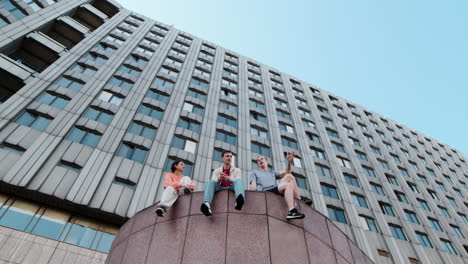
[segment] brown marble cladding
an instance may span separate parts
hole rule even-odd
[[[216,193],[212,208],[214,215],[208,218],[202,215],[199,208],[203,199],[203,192],[196,192],[187,196],[181,196],[164,217],[157,217],[152,206],[138,213],[123,225],[113,244],[106,262],[108,264],[132,264],[145,263],[149,264],[196,263],[210,264],[223,263],[253,263],[257,264],[310,263],[330,264],[345,263],[352,264],[373,263],[341,230],[324,216],[305,204],[298,201],[300,210],[306,214],[306,218],[302,220],[286,220],[287,210],[283,197],[272,193],[246,191],[246,203],[241,211],[234,210],[235,199],[233,193],[227,190]]]

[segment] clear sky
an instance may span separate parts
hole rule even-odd
[[[468,156],[468,0],[397,0],[387,1],[365,0],[303,0],[282,1],[278,0],[239,0],[235,1],[213,0],[162,1],[158,0],[116,0],[124,7],[202,38],[268,65],[358,104],[462,151]]]

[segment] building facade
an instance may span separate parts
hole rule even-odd
[[[8,262],[72,263],[103,262],[118,229],[129,217],[158,201],[161,194],[163,176],[175,159],[183,159],[187,165],[185,173],[195,180],[200,191],[214,168],[219,167],[221,151],[231,150],[246,182],[249,171],[255,168],[257,155],[266,155],[275,171],[285,167],[285,152],[296,151],[293,169],[303,197],[310,200],[315,209],[330,217],[353,241],[377,263],[468,263],[468,246],[467,189],[468,167],[463,153],[398,123],[301,80],[190,34],[125,9],[113,1],[95,0],[0,0],[0,242],[0,260]]]

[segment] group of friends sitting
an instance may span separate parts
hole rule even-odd
[[[301,219],[306,216],[299,212],[296,207],[294,199],[301,199],[295,178],[291,173],[291,162],[294,158],[295,152],[287,153],[286,159],[288,160],[286,168],[282,171],[273,171],[269,169],[267,160],[263,155],[257,158],[258,169],[254,169],[249,175],[248,180],[250,190],[265,191],[269,191],[283,196],[288,207],[287,219]],[[235,210],[241,210],[245,202],[245,190],[244,183],[241,176],[241,170],[233,166],[233,153],[230,151],[224,151],[221,158],[223,163],[221,167],[214,170],[211,179],[205,184],[204,193],[204,200],[200,208],[201,212],[206,216],[211,216],[213,213],[211,207],[215,192],[222,190],[234,190],[236,199],[235,206]],[[172,173],[165,174],[164,189],[160,201],[157,205],[156,214],[162,218],[165,213],[175,202],[180,195],[186,195],[194,191],[196,187],[191,178],[182,175],[186,166],[182,160],[175,160],[171,167]],[[280,180],[279,185],[276,179]]]

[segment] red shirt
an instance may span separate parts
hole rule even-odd
[[[225,181],[221,181],[220,185],[222,186],[220,187],[229,187],[231,184],[232,183],[228,180],[223,180]],[[223,173],[229,176],[230,174],[230,169],[224,169],[223,167]]]

